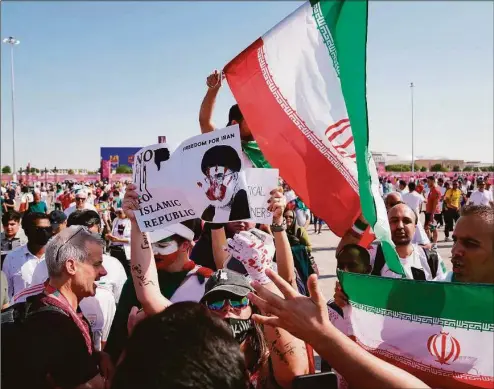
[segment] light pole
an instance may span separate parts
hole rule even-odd
[[[3,39],[3,43],[11,45],[11,105],[12,127],[12,133],[13,139],[12,138],[13,161],[13,169],[14,173],[16,164],[15,159],[15,88],[14,65],[14,46],[18,45],[21,42],[13,37],[10,37]]]
[[[411,99],[411,124],[412,144],[412,165],[411,167],[413,173],[414,171],[414,95],[413,90],[414,86],[413,82],[410,83]]]

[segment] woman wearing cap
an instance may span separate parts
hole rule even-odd
[[[228,323],[244,354],[252,388],[289,388],[296,376],[308,373],[309,368],[306,348],[304,343],[283,329],[257,326],[250,317],[257,311],[246,296],[252,290],[247,279],[241,275],[230,270],[222,269],[213,274],[206,283],[205,290],[201,300],[209,309],[217,314]],[[132,237],[132,272],[137,296],[146,315],[155,315],[175,302],[169,299],[160,292],[163,288],[158,277],[157,264],[153,259],[153,254],[156,250],[152,245],[149,234],[138,232],[137,222],[133,222]],[[241,232],[228,241],[228,250],[231,255],[243,263],[251,279],[258,282],[274,293],[281,294],[265,273],[266,269],[271,267],[274,250],[273,237],[261,231],[254,229]],[[138,198],[134,186],[129,186],[124,199],[123,208],[131,220],[135,220],[134,210],[138,209]]]
[[[127,321],[133,307],[141,308],[141,303],[139,303],[147,300],[140,295],[139,285],[155,287],[156,293],[168,301],[172,302],[189,301],[199,301],[204,293],[205,281],[212,272],[209,268],[197,266],[189,257],[194,237],[194,230],[197,220],[190,220],[169,226],[164,229],[154,231],[143,241],[143,236],[131,212],[125,211],[131,222],[131,255],[132,275],[124,285],[105,350],[111,355],[113,360],[117,361],[124,347],[127,336]],[[147,266],[142,265],[145,261],[154,268],[156,278],[151,281],[146,278]],[[142,308],[149,313],[149,307],[144,302]]]

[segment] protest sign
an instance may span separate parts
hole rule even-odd
[[[181,144],[172,155],[169,147],[165,142],[143,148],[135,155],[133,179],[140,197],[140,209],[136,213],[138,224],[142,231],[151,231],[192,218],[201,218],[206,221],[221,223],[232,221],[250,219],[251,216],[246,182],[242,164],[240,138],[238,126],[231,126],[227,128],[190,138]]]
[[[177,179],[178,185],[187,195],[188,200],[201,219],[206,221],[218,223],[248,219],[250,218],[249,202],[241,155],[241,144],[238,124],[209,133],[190,138],[182,143],[175,152],[173,158],[175,164],[179,159],[180,163],[177,168],[181,174]]]
[[[174,169],[168,145],[166,144],[156,144],[141,149],[135,156],[133,168],[133,181],[137,188],[136,192],[140,195],[139,202],[139,209],[136,213],[136,219],[141,231],[151,231],[162,228],[168,225],[177,223],[198,217],[188,202],[184,193],[179,189],[174,188]],[[161,186],[166,186],[166,188],[160,188],[157,182],[161,182]]]
[[[272,190],[277,188],[279,172],[278,169],[249,168],[245,170],[246,181],[250,207],[251,217],[251,221],[262,224],[272,224],[273,215],[268,209],[268,200],[271,198],[270,193]]]

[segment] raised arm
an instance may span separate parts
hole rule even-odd
[[[215,264],[217,269],[221,269],[224,268],[226,262],[231,256],[223,249],[227,246],[227,241],[225,229],[223,225],[212,223],[211,226],[211,239],[213,256]]]
[[[361,388],[428,388],[428,386],[420,380],[407,372],[376,357],[366,351],[334,327],[329,321],[325,298],[320,291],[317,282],[317,276],[311,275],[308,281],[308,288],[311,298],[302,296],[291,288],[286,282],[273,272],[269,271],[265,272],[283,294],[285,298],[280,298],[278,294],[258,283],[252,283],[258,294],[249,293],[248,298],[261,309],[264,314],[269,316],[254,315],[253,319],[264,326],[281,327],[312,345],[317,352],[337,371],[348,381],[350,387]]]
[[[208,76],[206,82],[208,89],[204,98],[201,104],[199,115],[199,122],[201,130],[201,133],[207,133],[212,131],[216,128],[212,122],[212,116],[217,95],[220,89],[222,80],[222,74],[216,70]]]
[[[362,238],[362,236],[369,225],[361,214],[358,219],[354,223],[352,227],[344,234],[337,247],[336,252],[337,254],[345,246],[348,244],[358,244]]]
[[[135,217],[134,211],[139,208],[138,199],[138,195],[135,190],[136,186],[128,184],[122,208],[131,221],[131,272],[136,293],[137,298],[141,304],[146,315],[153,315],[162,311],[172,303],[162,295],[160,290],[157,270],[150,242],[148,233],[141,233]]]
[[[294,288],[297,288],[293,255],[285,229],[281,229],[280,227],[284,226],[283,220],[284,216],[283,215],[286,205],[286,200],[282,192],[282,187],[271,191],[268,209],[273,213],[273,228],[270,228],[273,232],[275,244],[277,265],[278,274]]]
[[[295,377],[301,375],[308,374],[309,366],[307,352],[304,341],[298,339],[288,332],[281,328],[265,326],[263,330],[266,341],[269,347],[274,376],[278,384],[284,388],[291,388],[292,382]],[[266,270],[270,268],[274,252],[273,237],[257,229],[247,231],[243,231],[228,240],[228,249],[231,255],[243,263],[250,277],[258,283],[264,285],[265,288],[276,295],[283,296],[275,285],[266,275]],[[292,287],[288,286],[290,288],[294,291]]]

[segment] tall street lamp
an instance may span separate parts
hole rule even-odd
[[[13,164],[13,171],[15,172],[16,161],[15,158],[15,87],[14,64],[14,47],[20,43],[20,41],[11,36],[7,38],[3,39],[3,43],[11,45],[11,50],[10,54],[11,60],[11,105],[12,127],[12,136]]]
[[[414,159],[415,161],[414,154],[414,95],[413,90],[414,86],[413,82],[410,83],[411,99],[411,125],[412,145],[412,172],[414,172]]]

